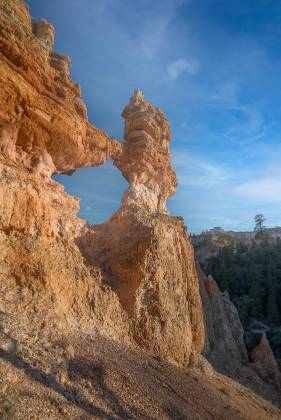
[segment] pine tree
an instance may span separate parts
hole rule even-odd
[[[261,214],[257,214],[255,217],[255,227],[254,229],[256,233],[255,236],[258,239],[264,239],[266,236],[266,229],[264,223],[266,221],[265,217]]]

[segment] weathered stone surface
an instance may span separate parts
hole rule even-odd
[[[103,164],[110,156],[114,157],[121,151],[122,145],[88,122],[86,108],[80,97],[80,86],[71,80],[69,74],[70,62],[68,58],[52,52],[54,41],[54,28],[46,20],[42,19],[37,23],[33,22],[29,14],[27,6],[23,0],[2,0],[0,4],[0,86],[1,98],[0,121],[0,156],[21,167],[48,174],[76,169],[82,166],[93,166]]]
[[[79,208],[78,199],[65,193],[62,186],[54,181],[40,174],[35,175],[11,165],[0,163],[0,284],[2,311],[23,316],[34,314],[47,323],[55,322],[57,328],[66,331],[77,328],[87,333],[105,329],[110,336],[129,342],[129,335],[127,317],[121,307],[117,295],[107,286],[102,284],[102,276],[98,267],[89,270],[84,264],[83,259],[73,240],[79,233],[84,223],[75,216]]]
[[[40,41],[42,43],[46,50],[46,59],[48,59],[49,55],[52,51],[54,46],[54,36],[55,32],[54,27],[45,20],[45,19],[41,18],[39,22],[37,23],[34,22],[33,31],[36,36]]]
[[[175,191],[176,179],[171,163],[169,148],[171,134],[167,116],[144,99],[142,94],[138,89],[122,113],[125,119],[125,143],[116,142],[88,122],[86,108],[81,100],[79,87],[69,76],[70,62],[68,58],[53,52],[54,29],[44,18],[38,23],[33,22],[23,1],[8,0],[1,3],[0,28],[1,55],[0,72],[1,101],[0,106],[1,171],[0,194],[2,205],[0,211],[1,243],[1,284],[11,290],[13,299],[19,294],[25,294],[15,311],[33,310],[48,317],[59,317],[58,325],[78,326],[83,331],[100,331],[113,337],[139,346],[162,358],[184,365],[188,365],[190,353],[202,351],[204,337],[202,311],[192,245],[186,234],[182,220],[167,216],[165,201]],[[62,187],[49,178],[53,173],[74,170],[82,166],[103,164],[110,156],[130,184],[123,198],[122,206],[107,224],[90,227],[76,217],[79,206],[78,200],[66,194]],[[32,305],[27,303],[32,294]]]
[[[146,101],[138,90],[124,111],[125,123],[125,144],[117,142],[88,122],[86,108],[80,97],[80,86],[70,79],[70,62],[67,57],[53,52],[54,28],[43,19],[38,23],[33,22],[23,0],[1,0],[0,5],[0,289],[0,329],[4,343],[0,348],[0,391],[17,397],[19,415],[28,418],[81,418],[86,416],[108,418],[122,417],[147,418],[185,417],[190,418],[228,415],[254,418],[257,406],[261,419],[266,419],[269,409],[273,418],[279,418],[279,411],[256,397],[251,397],[243,388],[215,372],[200,354],[204,343],[204,326],[192,245],[181,219],[168,216],[164,202],[175,191],[176,179],[170,160],[169,145],[171,135],[168,122],[164,114]],[[65,193],[63,187],[49,177],[56,172],[71,172],[79,167],[103,164],[110,156],[130,184],[120,208],[105,225],[90,226],[76,216],[79,206],[79,200]],[[167,360],[192,369],[182,369],[155,358]],[[234,386],[237,390],[229,403],[229,396]],[[145,354],[140,347],[152,354]]]
[[[211,275],[206,276],[199,264],[197,264],[197,270],[199,278],[200,290],[204,310],[205,328],[206,333],[204,354],[214,364],[222,364],[248,363],[248,358],[246,348],[243,339],[243,328],[239,318],[237,310],[233,303],[231,302],[227,293],[221,293],[217,284]]]
[[[142,347],[161,357],[187,366],[191,352],[201,352],[204,342],[204,325],[192,244],[181,219],[168,216],[165,204],[167,197],[174,191],[176,180],[171,164],[168,142],[171,136],[167,119],[163,113],[144,100],[143,95],[137,90],[122,114],[126,118],[125,129],[126,142],[123,153],[115,163],[129,182],[129,187],[122,200],[122,206],[106,224],[86,228],[76,242],[89,264],[100,267],[105,281],[117,294],[124,310],[128,314],[133,340]],[[135,143],[135,131],[139,137]]]
[[[118,296],[121,304],[128,316],[133,339],[137,344],[160,357],[187,366],[191,352],[201,352],[204,342],[204,329],[201,303],[198,288],[198,282],[194,262],[193,248],[189,239],[186,235],[182,221],[164,215],[150,216],[143,219],[141,214],[130,213],[127,209],[114,215],[108,223],[88,229],[78,241],[79,247],[91,265],[100,267],[103,274],[103,281],[112,288]]]
[[[268,340],[265,333],[263,333],[260,342],[256,348],[251,352],[251,359],[253,363],[255,363],[259,374],[266,380],[273,381],[279,389],[281,386],[281,374],[278,365],[271,348]]]
[[[1,310],[19,314],[37,313],[39,318],[51,323],[55,318],[58,330],[62,326],[65,331],[78,327],[85,332],[103,330],[113,337],[129,341],[127,315],[122,309],[117,296],[112,290],[101,282],[101,274],[98,267],[89,270],[84,264],[82,257],[74,242],[85,222],[76,217],[79,207],[79,200],[65,193],[62,186],[50,179],[50,175],[56,172],[71,170],[84,166],[101,164],[116,151],[121,151],[122,145],[88,122],[86,108],[80,98],[80,88],[69,77],[69,59],[52,51],[54,39],[54,28],[43,19],[37,25],[30,17],[27,5],[21,0],[6,0],[0,2],[0,181],[0,270]]]

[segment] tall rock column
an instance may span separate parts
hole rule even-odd
[[[123,207],[139,207],[151,213],[158,212],[168,214],[165,205],[167,199],[175,192],[177,184],[176,176],[171,164],[171,158],[169,148],[169,143],[172,137],[168,120],[165,114],[158,108],[154,108],[150,102],[145,100],[141,91],[137,89],[122,113],[125,120],[124,136],[125,140],[123,152],[114,163],[120,170],[125,178],[129,183],[129,187],[123,198]]]

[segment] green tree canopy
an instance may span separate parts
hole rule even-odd
[[[237,306],[240,317],[245,328],[252,318],[263,321],[280,322],[281,318],[281,300],[278,298],[281,293],[281,245],[280,240],[272,241],[267,241],[255,239],[250,246],[242,246],[239,244],[235,250],[233,246],[227,246],[221,249],[216,256],[215,254],[207,260],[206,271],[214,277],[222,291],[228,290],[231,298]]]

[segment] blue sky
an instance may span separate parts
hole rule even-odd
[[[182,215],[191,232],[196,232],[219,225],[226,229],[243,230],[252,229],[254,214],[264,213],[268,226],[281,225],[281,143],[280,139],[281,127],[281,2],[277,0],[148,0],[28,0],[31,13],[36,20],[43,16],[57,28],[55,50],[71,57],[71,77],[81,84],[83,98],[88,108],[90,121],[116,138],[123,139],[123,121],[120,114],[136,87],[142,89],[147,99],[167,113],[173,132],[171,148],[179,183],[176,195],[168,201],[168,207],[172,215]],[[59,180],[64,184],[67,191],[81,198],[81,217],[97,223],[104,221],[118,208],[126,183],[110,162],[103,167],[82,169],[71,177],[60,176]]]

